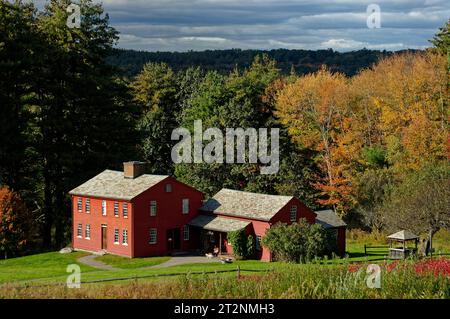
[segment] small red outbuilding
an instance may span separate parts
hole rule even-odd
[[[239,227],[245,228],[247,235],[251,235],[255,236],[256,242],[256,254],[257,259],[268,261],[272,260],[272,255],[269,250],[260,244],[262,238],[268,229],[279,222],[290,224],[304,218],[311,224],[315,222],[316,214],[310,209],[295,197],[291,196],[268,195],[227,189],[222,189],[205,203],[200,209],[201,215],[191,221],[190,225],[200,229],[201,247],[205,250],[213,246],[217,245],[221,252],[232,253],[232,247],[227,241],[227,232],[235,230]],[[203,215],[209,216],[209,219],[205,219]]]

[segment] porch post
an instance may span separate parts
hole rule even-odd
[[[221,255],[222,251],[221,252],[222,246],[222,232],[219,232],[219,255]]]

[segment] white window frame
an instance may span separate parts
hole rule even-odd
[[[118,245],[120,242],[120,232],[118,228],[115,228],[114,231],[114,244]]]
[[[189,198],[185,198],[183,199],[182,200],[182,213],[185,214],[189,214],[189,207],[190,203],[189,202]]]
[[[114,215],[115,217],[119,217],[119,202],[114,202]]]
[[[256,250],[261,251],[262,249],[261,242],[262,238],[259,234],[258,236],[257,234],[255,242],[256,243],[255,248],[256,246]]]
[[[165,192],[167,193],[171,193],[172,191],[172,184],[169,183],[165,185]]]
[[[85,229],[85,239],[90,240],[91,236],[89,235],[91,235],[91,231],[90,224],[86,224]]]
[[[296,205],[292,205],[290,208],[290,221],[292,222],[296,222],[297,220],[297,207]]]
[[[82,238],[83,232],[83,228],[81,223],[78,223],[77,226],[77,238]]]
[[[149,244],[157,244],[157,229],[155,228],[150,228],[149,233]]]
[[[86,198],[85,203],[85,209],[86,213],[90,213],[91,209],[90,200],[89,198]]]
[[[152,216],[152,217],[157,215],[157,201],[155,200],[151,200],[150,203],[150,216]]]
[[[185,241],[189,241],[190,237],[190,232],[189,227],[188,225],[184,225],[183,228],[183,240]]]
[[[122,208],[123,219],[124,218],[128,218],[128,203],[123,203]]]
[[[103,200],[102,203],[102,215],[105,216],[107,215],[107,204],[106,200]]]
[[[83,204],[82,198],[77,198],[77,208],[78,212],[82,212]]]
[[[128,233],[127,229],[123,229],[122,232],[122,245],[127,246],[128,244]]]

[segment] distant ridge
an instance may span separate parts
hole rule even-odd
[[[113,54],[107,59],[108,63],[122,68],[128,76],[134,76],[139,73],[145,63],[150,62],[166,62],[173,70],[178,71],[183,70],[191,66],[199,66],[206,70],[216,70],[221,73],[228,73],[236,67],[242,69],[250,66],[255,56],[259,54],[266,53],[278,62],[278,66],[284,74],[288,74],[293,66],[297,74],[304,74],[316,71],[324,64],[332,71],[338,71],[350,76],[355,75],[359,70],[369,67],[381,58],[389,56],[396,53],[415,50],[395,51],[397,52],[372,50],[365,49],[348,52],[339,52],[331,49],[325,50],[293,50],[285,49],[263,50],[243,50],[239,49],[221,50],[192,51],[184,52],[153,52],[118,49],[114,49]]]

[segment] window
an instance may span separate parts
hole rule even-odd
[[[297,221],[297,206],[293,205],[292,207],[291,205],[290,212],[290,221],[293,222]]]
[[[85,204],[85,209],[86,213],[90,213],[90,199],[88,199],[90,198],[86,199]]]
[[[189,199],[183,199],[182,202],[182,213],[184,214],[188,214],[189,212]]]
[[[123,217],[126,218],[128,217],[128,205],[127,203],[123,203]]]
[[[117,229],[114,229],[114,242],[115,244],[119,244],[119,229],[115,228]]]
[[[77,237],[80,238],[82,237],[82,224],[78,224],[77,227]]]
[[[90,224],[86,224],[85,233],[85,237],[86,239],[90,239]]]
[[[77,206],[78,212],[82,212],[82,198],[78,198],[77,201]]]
[[[103,200],[102,203],[102,215],[106,216],[107,212],[107,205],[105,200]]]
[[[156,216],[157,210],[157,202],[155,201],[150,201],[150,216]]]
[[[183,239],[186,241],[190,240],[189,239],[189,227],[188,225],[184,225],[183,228]]]
[[[156,244],[157,242],[157,229],[153,228],[151,228],[149,232],[149,243],[152,244]]]
[[[126,229],[123,229],[122,236],[122,243],[123,245],[127,245],[128,243],[128,234]]]
[[[114,215],[115,217],[119,217],[119,204],[118,202],[114,202]]]
[[[170,184],[166,184],[165,187],[165,191],[168,193],[172,192],[172,185]]]
[[[256,250],[261,250],[261,236],[256,236]]]

